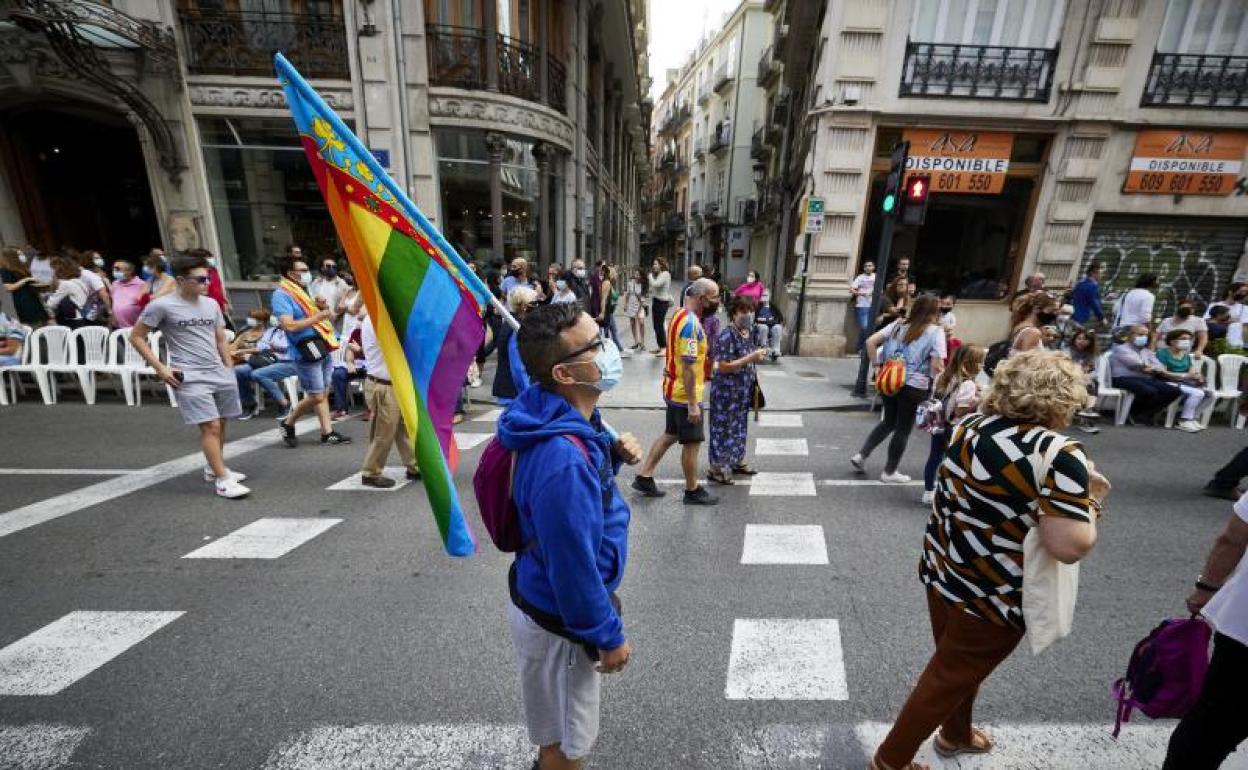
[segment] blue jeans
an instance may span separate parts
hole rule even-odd
[[[869,335],[870,315],[870,307],[855,307],[855,316],[859,331],[859,335],[857,349],[860,353],[864,349],[866,340]]]
[[[333,408],[337,410],[347,411],[351,403],[349,388],[349,373],[346,367],[334,367],[332,378],[333,396]]]
[[[618,330],[616,320],[613,314],[608,314],[603,321],[599,322],[601,336],[605,339],[611,339],[617,346],[623,349]]]
[[[948,445],[949,432],[953,426],[948,426],[944,432],[931,435],[930,450],[924,473],[924,489],[929,492],[934,490],[936,477],[939,467],[943,461]]]
[[[286,378],[297,375],[294,364],[287,361],[280,361],[273,364],[251,372],[251,380],[260,385],[267,395],[276,402],[289,404],[289,399],[280,384]]]

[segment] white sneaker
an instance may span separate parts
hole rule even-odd
[[[905,484],[911,482],[911,477],[897,472],[889,473],[885,472],[880,475],[880,482],[887,484]]]
[[[223,480],[217,480],[215,483],[215,491],[218,496],[229,499],[234,499],[243,497],[250,494],[251,490],[239,483],[233,478]]]
[[[856,471],[860,473],[865,473],[865,459],[861,453],[855,453],[850,459],[849,461]]]
[[[205,483],[211,483],[217,480],[217,478],[211,467],[206,465],[203,469],[203,478]],[[247,477],[245,474],[234,471],[227,468],[227,474],[229,479],[236,482],[243,482]]]
[[[1193,419],[1180,421],[1176,426],[1178,430],[1190,433],[1196,433],[1202,431],[1204,428],[1199,422]]]
[[[921,505],[928,506],[930,507],[934,501],[934,491],[924,491],[921,497],[920,502]]]

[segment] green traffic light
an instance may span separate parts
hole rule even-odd
[[[882,209],[885,214],[892,214],[896,207],[897,199],[896,195],[892,193],[889,193],[884,196],[882,203]]]

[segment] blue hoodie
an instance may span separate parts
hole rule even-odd
[[[603,427],[596,409],[590,422],[562,397],[534,385],[519,394],[498,421],[498,435],[505,448],[518,452],[512,491],[519,512],[522,536],[535,545],[516,554],[517,590],[526,601],[546,613],[560,617],[567,630],[602,650],[615,649],[625,642],[622,620],[608,597],[621,583],[627,555],[627,534],[630,512],[620,493],[614,477],[619,465],[612,452],[613,443]],[[594,467],[574,444],[562,436],[575,435],[585,443]],[[604,491],[610,494],[609,510],[603,511]]]

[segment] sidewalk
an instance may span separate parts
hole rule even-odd
[[[858,368],[858,359],[784,356],[774,363],[759,364],[757,368],[769,411],[850,410],[865,408],[867,401],[850,396]],[[650,353],[635,353],[624,358],[624,374],[620,385],[605,395],[598,404],[602,408],[659,409],[665,406],[661,396],[661,384],[663,359]],[[482,373],[483,387],[470,391],[474,400],[492,401],[489,388],[493,377],[494,355]]]

